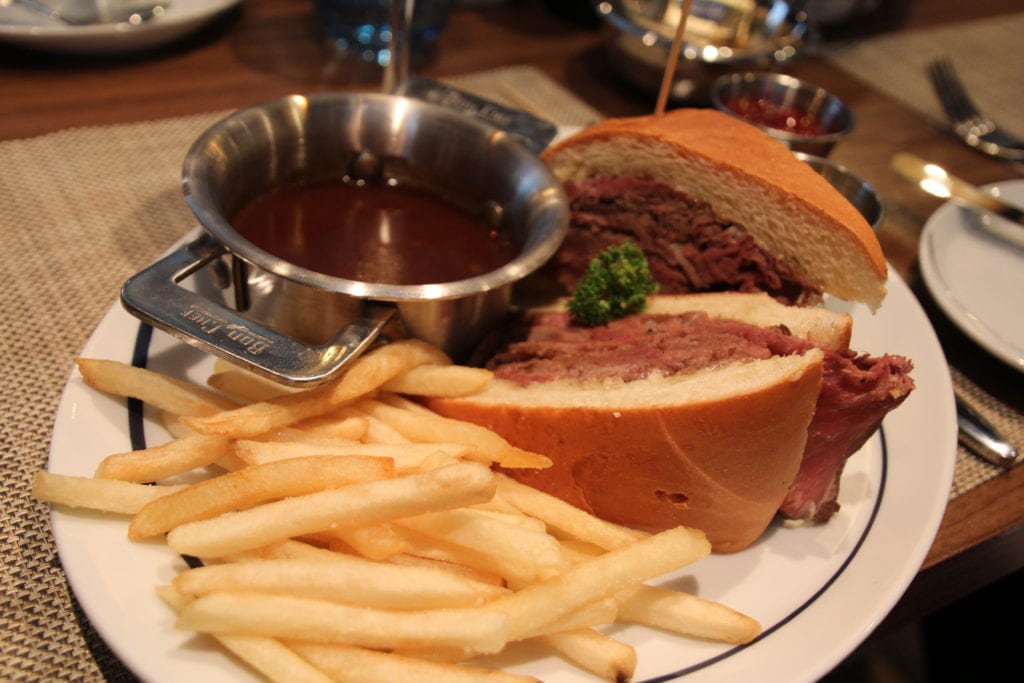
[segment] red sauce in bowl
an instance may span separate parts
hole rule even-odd
[[[793,107],[776,104],[766,99],[748,95],[731,98],[726,102],[726,106],[735,113],[749,122],[794,134],[809,136],[820,136],[828,133],[814,118],[805,111]]]

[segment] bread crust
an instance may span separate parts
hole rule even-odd
[[[645,177],[660,181],[694,198],[708,202],[719,217],[738,223],[773,254],[786,260],[804,280],[839,298],[863,302],[875,310],[884,298],[887,267],[878,239],[862,215],[818,173],[798,159],[784,145],[753,126],[715,110],[683,108],[658,115],[603,120],[550,148],[542,155],[557,176],[564,181],[584,179],[600,175]]]
[[[517,446],[550,456],[554,466],[543,470],[509,470],[509,475],[611,521],[654,532],[683,524],[703,530],[717,553],[739,551],[758,539],[770,523],[798,471],[822,380],[822,352],[815,348],[803,355],[737,363],[683,377],[629,382],[620,390],[610,385],[569,388],[574,401],[545,396],[552,388],[548,382],[522,387],[504,380],[495,380],[481,393],[467,398],[426,398],[426,405],[440,414],[486,426]]]

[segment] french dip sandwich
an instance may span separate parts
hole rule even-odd
[[[514,477],[609,520],[653,532],[682,524],[704,530],[716,552],[736,552],[755,542],[776,516],[824,523],[836,512],[839,481],[844,462],[875,432],[884,417],[913,391],[910,360],[896,356],[871,357],[849,350],[852,318],[815,305],[827,294],[878,308],[885,294],[886,264],[876,237],[859,213],[824,180],[783,146],[750,126],[712,110],[677,110],[664,115],[605,121],[587,129],[547,151],[545,158],[566,186],[572,209],[570,233],[548,272],[571,294],[592,259],[605,248],[631,241],[642,248],[660,289],[641,312],[594,327],[579,325],[565,309],[565,300],[521,311],[480,359],[496,376],[485,390],[468,398],[429,398],[428,406],[441,414],[485,425],[520,447],[547,455],[555,462],[549,469],[509,472]]]
[[[787,303],[818,303],[823,293],[877,308],[885,297],[886,263],[876,236],[862,215],[816,171],[794,157],[788,148],[754,127],[721,112],[703,109],[678,109],[663,115],[606,120],[583,130],[548,150],[543,157],[565,186],[573,210],[569,235],[552,264],[564,288],[570,292],[591,258],[608,245],[632,239],[644,250],[662,294],[689,293],[700,291],[765,291]]]

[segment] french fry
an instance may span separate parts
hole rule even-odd
[[[557,541],[546,533],[509,523],[483,512],[465,509],[459,509],[405,518],[397,521],[398,525],[443,542],[470,550],[476,567],[504,576],[516,584],[525,584],[553,576],[569,565]]]
[[[369,399],[373,398],[389,405],[414,411],[427,414],[434,414],[432,410],[425,406],[396,393],[385,391],[381,391],[374,397],[370,396],[366,397]]]
[[[407,438],[416,442],[442,441],[464,443],[471,446],[472,450],[465,457],[488,464],[496,463],[505,467],[522,468],[545,468],[551,465],[550,459],[546,456],[516,448],[496,433],[480,426],[430,413],[402,409],[379,401],[366,400],[358,402],[356,408],[383,421]]]
[[[313,389],[292,393],[273,399],[203,417],[182,417],[185,424],[201,434],[237,438],[249,438],[327,413],[347,402],[356,400],[405,370],[426,363],[442,364],[451,361],[435,348],[417,340],[407,339],[384,345],[356,359],[338,380]]]
[[[397,430],[383,421],[359,411],[354,408],[350,408],[351,413],[361,415],[367,422],[367,432],[364,441],[368,443],[387,444],[409,444],[413,442],[403,435]]]
[[[273,683],[332,683],[332,678],[305,658],[275,639],[257,636],[236,636],[219,634],[213,636],[220,644]],[[157,586],[157,594],[176,611],[181,611],[192,599],[167,586]]]
[[[641,586],[625,592],[620,598],[619,616],[624,621],[642,624],[684,635],[735,644],[747,644],[761,633],[761,626],[757,621],[720,603],[700,598],[691,594],[650,586]]]
[[[377,444],[332,442],[315,438],[310,440],[296,441],[264,441],[238,440],[234,442],[235,455],[250,464],[261,464],[298,457],[321,455],[375,457],[391,459],[399,470],[420,469],[428,457],[439,452],[454,458],[462,458],[470,449],[460,444]]]
[[[364,417],[354,415],[341,411],[313,418],[296,424],[295,429],[308,437],[342,438],[360,441],[366,437],[370,422]]]
[[[207,417],[182,417],[183,423],[195,432],[208,435],[235,438],[253,438],[316,416],[321,415],[331,410],[334,406],[330,401],[331,385],[323,385],[315,388],[285,395],[214,414]]]
[[[502,574],[500,569],[494,569],[494,559],[481,556],[473,550],[430,536],[421,533],[411,528],[396,525],[407,540],[407,549],[403,555],[414,557],[420,560],[460,566],[481,574],[495,576],[500,583],[507,583],[506,577]]]
[[[352,454],[346,449],[356,446],[363,446],[357,442],[346,440],[332,440],[332,443],[315,443],[311,441],[301,440],[301,434],[299,440],[258,440],[240,439],[233,442],[235,455],[245,462],[254,465],[302,457],[334,455],[333,456]]]
[[[172,438],[181,438],[195,433],[180,422],[179,415],[163,409],[157,410],[157,418],[160,424],[168,431]]]
[[[483,653],[496,653],[506,645],[507,619],[501,612],[484,608],[457,608],[409,611],[382,610],[298,597],[244,593],[213,593],[195,599],[182,608],[176,626],[183,630],[225,634],[285,638],[318,643],[342,643],[382,649],[434,647],[470,648]]]
[[[452,572],[478,582],[487,583],[491,585],[504,587],[506,583],[503,578],[496,574],[485,572],[457,562],[418,556],[406,553],[388,557],[387,561],[399,565],[436,567],[446,571]]]
[[[347,436],[315,434],[298,426],[288,427],[257,437],[251,441],[273,443],[315,443],[325,445],[330,447],[344,445],[353,445],[362,443],[362,439],[365,435],[365,420],[361,425],[357,422],[353,422],[360,430],[358,436]],[[241,443],[250,440],[244,439],[236,439],[234,443]],[[299,423],[304,426],[311,422]]]
[[[509,640],[517,640],[584,605],[615,594],[645,581],[685,566],[709,554],[711,546],[702,532],[682,527],[677,527],[654,535],[586,561],[573,565],[558,576],[524,587],[511,596],[497,600],[490,605],[505,612],[509,617]]]
[[[610,550],[627,545],[649,535],[644,532],[635,530],[606,521],[549,494],[521,483],[501,474],[498,479],[498,489],[500,497],[527,515],[543,520],[549,526],[568,536],[597,546],[606,550]]]
[[[342,552],[301,541],[289,539],[284,541],[248,551],[217,558],[224,563],[274,559],[296,559],[329,562],[334,561],[343,556]],[[358,548],[343,530],[311,535],[318,540],[326,540],[328,544],[335,544],[341,541],[350,549],[354,549],[363,557],[373,560],[390,562],[403,553],[393,553],[391,535],[392,531],[388,525],[381,524],[347,531],[364,531],[378,538],[374,540],[361,539],[363,546]],[[466,575],[466,577],[479,581],[479,577]],[[401,547],[405,548],[406,544],[403,537]],[[449,567],[439,567],[451,571]]]
[[[441,469],[379,481],[353,484],[346,487],[278,500],[222,517],[183,524],[170,531],[167,537],[168,545],[178,553],[204,558],[215,557],[254,548],[301,535],[339,527],[358,527],[439,510],[450,509],[485,501],[494,495],[495,481],[489,469],[476,463],[461,463]]]
[[[192,383],[172,378],[156,372],[117,361],[98,359],[78,358],[76,364],[83,378],[91,387],[108,394],[139,399],[150,406],[184,416],[203,416],[215,414],[223,410],[234,408],[238,404],[223,396]]]
[[[327,673],[338,683],[436,683],[441,680],[447,683],[539,683],[538,679],[488,669],[435,662],[345,645],[325,645],[288,641],[288,645],[300,655]]]
[[[222,645],[273,683],[332,683],[333,679],[300,655],[276,639],[257,636],[244,636],[221,634],[215,636]]]
[[[247,562],[275,559],[297,559],[330,562],[336,560],[339,554],[335,552],[298,540],[290,539],[258,548],[220,557],[219,560],[226,563]]]
[[[213,518],[226,512],[244,509],[278,498],[301,495],[358,482],[377,480],[394,476],[395,472],[392,461],[383,458],[310,456],[248,467],[194,484],[175,493],[173,498],[152,501],[136,513],[129,524],[128,537],[136,540],[160,534],[187,523]]]
[[[170,607],[177,612],[183,607],[195,598],[181,593],[175,589],[170,585],[163,584],[155,586],[155,591],[160,598]]]
[[[535,638],[540,636],[600,626],[608,625],[616,621],[619,605],[615,598],[609,597],[580,607],[566,615],[544,625],[536,630],[523,634],[523,639]]]
[[[366,526],[347,529],[337,529],[327,533],[331,538],[328,545],[332,549],[336,549],[339,541],[349,549],[367,558],[381,561],[406,552],[409,548],[409,544],[406,538],[395,530],[393,525],[382,523]]]
[[[207,384],[221,393],[241,399],[245,403],[257,402],[268,400],[291,393],[296,393],[295,389],[281,385],[249,372],[235,368],[216,372],[207,378]]]
[[[215,463],[222,458],[231,455],[231,444],[227,439],[207,436],[199,434],[191,434],[161,445],[139,450],[107,456],[100,464],[96,476],[100,478],[115,479],[137,483],[156,482]]]
[[[592,629],[581,629],[572,631],[551,634],[539,637],[539,641],[554,649],[567,659],[605,680],[617,683],[632,680],[637,662],[637,656],[634,648]]]
[[[540,533],[546,534],[548,530],[547,525],[540,519],[523,514],[514,508],[501,510],[498,506],[490,507],[493,500],[465,509],[472,514],[481,515],[502,523],[520,527]]]
[[[245,592],[289,595],[362,606],[396,610],[415,610],[451,607],[478,607],[509,592],[492,585],[478,582],[432,567],[413,567],[378,562],[339,553],[334,562],[293,559],[268,560],[235,564],[218,564],[189,569],[173,579],[173,587],[181,593],[198,596],[218,592]]]
[[[246,468],[250,465],[239,458],[233,453],[230,453],[212,463],[226,472],[234,472]]]
[[[155,486],[133,483],[110,479],[102,479],[56,474],[44,471],[35,472],[32,485],[32,495],[39,500],[65,506],[122,514],[133,514],[152,501],[185,488],[184,486]]]
[[[405,371],[383,384],[382,390],[401,394],[444,397],[458,397],[470,395],[481,391],[493,377],[493,373],[487,369],[455,365],[431,365],[425,364]]]
[[[488,510],[486,511],[517,515],[524,518],[533,519],[539,524],[546,526],[542,520],[532,517],[528,517],[519,510],[504,499],[499,493],[492,500],[473,507],[473,509]]]
[[[592,559],[604,553],[603,549],[595,545],[574,539],[560,539],[560,543],[563,553],[571,563],[576,563]]]

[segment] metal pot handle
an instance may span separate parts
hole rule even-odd
[[[368,301],[362,315],[347,325],[332,340],[321,346],[311,345],[281,334],[230,309],[176,284],[227,251],[226,247],[208,235],[203,235],[190,243],[181,247],[129,279],[121,289],[122,305],[136,317],[190,344],[278,382],[294,386],[309,386],[328,380],[369,347],[398,310],[394,305]]]

